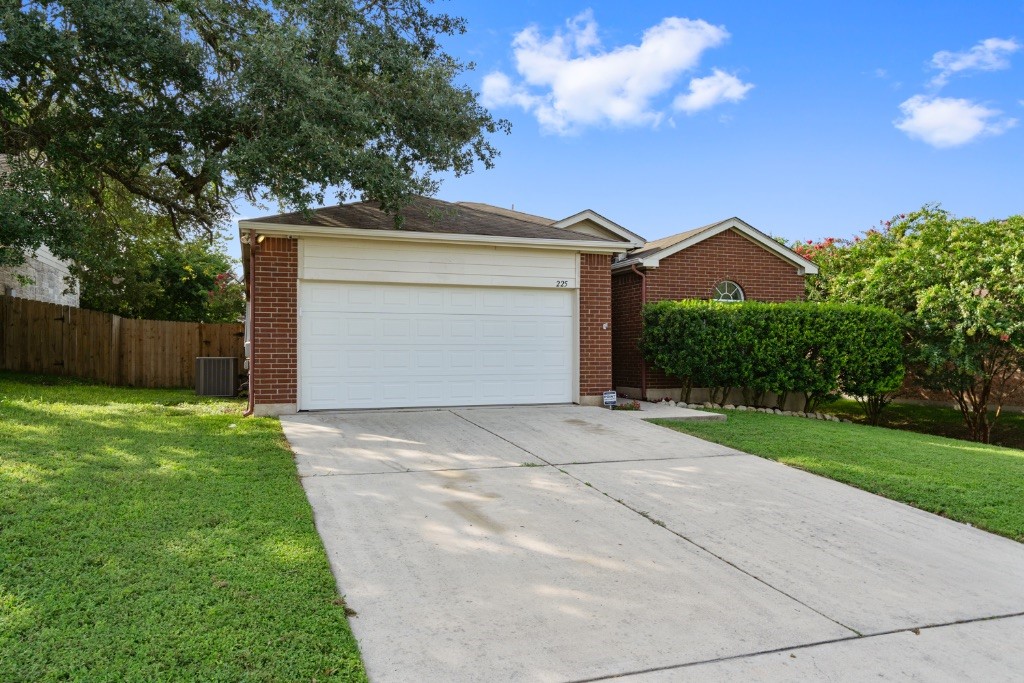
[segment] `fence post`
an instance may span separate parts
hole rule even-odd
[[[110,354],[109,371],[109,375],[108,380],[111,385],[120,386],[122,374],[121,366],[122,362],[121,329],[121,317],[117,315],[112,315],[111,320]]]
[[[8,321],[10,317],[9,306],[10,297],[5,294],[0,294],[0,369],[9,369],[7,366],[7,353],[9,328],[12,324]]]

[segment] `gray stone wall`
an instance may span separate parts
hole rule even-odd
[[[12,295],[16,297],[78,307],[80,299],[77,285],[69,292],[65,278],[69,272],[67,265],[52,254],[44,245],[18,269],[0,269],[0,294]],[[22,285],[17,278],[18,274],[32,279],[32,284]]]

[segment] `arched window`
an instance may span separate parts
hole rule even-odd
[[[742,289],[734,282],[726,280],[719,283],[715,286],[712,297],[713,301],[726,302],[742,302],[745,297]]]

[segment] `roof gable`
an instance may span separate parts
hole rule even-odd
[[[649,268],[658,267],[661,260],[728,230],[732,230],[796,267],[800,274],[818,274],[817,266],[782,244],[738,218],[734,217],[728,219],[676,234],[650,242],[628,254],[626,258],[614,264],[612,268],[621,268],[635,264]]]
[[[586,209],[578,213],[553,223],[553,227],[574,231],[574,226],[583,225],[589,222],[598,226],[615,240],[624,242],[637,247],[645,243],[644,238],[590,209]]]

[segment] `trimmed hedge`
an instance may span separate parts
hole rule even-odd
[[[888,395],[901,387],[904,375],[902,345],[903,328],[899,317],[885,309],[853,305],[797,302],[775,304],[755,302],[727,303],[688,300],[658,302],[645,306],[641,348],[647,361],[671,376],[680,378],[685,387],[707,387],[724,400],[730,388],[743,388],[748,404],[758,405],[768,391],[777,395],[780,407],[790,393],[801,392],[806,396],[806,410],[811,411],[828,398],[843,392],[861,398],[871,418],[871,401],[884,408]]]

